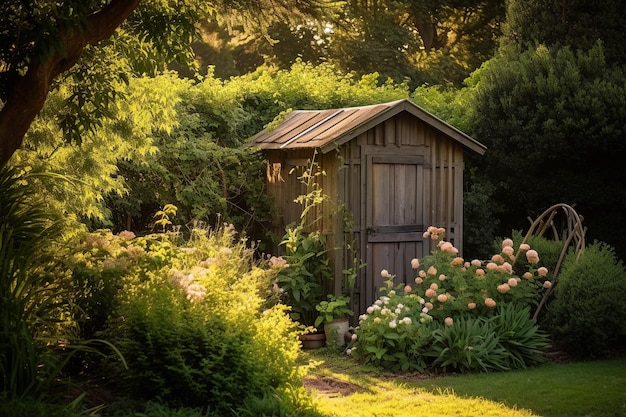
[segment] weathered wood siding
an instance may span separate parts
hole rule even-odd
[[[340,292],[344,284],[342,270],[353,266],[352,248],[360,263],[367,263],[366,267],[359,270],[353,300],[356,313],[362,313],[378,296],[378,288],[384,284],[380,273],[383,268],[396,275],[396,284],[413,281],[410,259],[428,255],[433,248],[430,241],[424,241],[422,234],[429,225],[447,228],[446,239],[452,241],[461,251],[462,221],[462,191],[463,151],[462,146],[411,115],[401,113],[362,133],[335,151],[315,156],[326,175],[318,176],[325,194],[331,197],[331,201],[311,214],[311,220],[317,220],[317,228],[326,234],[335,271],[334,292]],[[300,195],[306,193],[306,189],[297,178],[306,168],[314,154],[309,150],[266,151],[268,159],[268,175],[268,190],[274,196],[277,212],[274,223],[274,231],[281,237],[286,224],[299,221],[302,206],[293,202]],[[342,230],[346,223],[338,210],[342,203],[351,215],[352,230]],[[280,176],[275,175],[280,165]]]

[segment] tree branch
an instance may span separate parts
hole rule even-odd
[[[138,6],[141,0],[112,0],[108,5],[87,17],[88,23],[85,30],[61,33],[61,42],[63,46],[63,50],[48,57],[43,61],[30,66],[24,75],[18,78],[9,91],[6,102],[0,111],[0,167],[4,166],[22,143],[25,135],[33,121],[44,105],[54,78],[73,67],[77,62],[82,52],[87,45],[93,45],[112,36],[115,31]]]

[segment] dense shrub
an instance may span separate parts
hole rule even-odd
[[[170,407],[199,407],[228,414],[239,407],[244,400],[287,390],[301,383],[300,374],[295,362],[299,349],[297,328],[290,319],[284,306],[278,305],[264,310],[265,298],[270,292],[278,269],[254,264],[253,251],[244,240],[237,240],[232,225],[215,231],[195,230],[185,247],[177,247],[164,235],[132,239],[118,246],[126,249],[117,251],[106,261],[107,265],[126,265],[122,288],[117,294],[104,336],[116,345],[125,357],[129,370],[125,371],[115,360],[106,365],[109,384],[120,393],[144,400],[158,398]],[[146,248],[135,261],[136,266],[128,265],[128,246]],[[165,255],[169,262],[159,263],[157,254]],[[106,233],[112,242],[119,239]]]
[[[549,306],[548,315],[554,337],[564,349],[575,355],[592,357],[606,354],[622,338],[626,335],[626,302],[624,298],[626,291],[626,269],[622,261],[618,259],[612,247],[604,243],[596,241],[585,249],[577,261],[573,254],[569,255],[559,276],[558,284],[555,288],[555,297]]]
[[[193,304],[186,300],[185,295],[171,284],[166,278],[154,276],[149,282],[133,289],[132,302],[124,306],[120,312],[124,317],[112,330],[112,340],[123,353],[130,367],[129,372],[115,373],[119,378],[116,383],[134,398],[159,398],[169,405],[199,407],[205,405],[227,408],[248,395],[260,395],[263,391],[263,381],[254,375],[262,370],[256,369],[254,353],[249,351],[253,335],[230,327],[206,309],[202,303]]]

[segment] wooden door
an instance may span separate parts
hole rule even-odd
[[[366,265],[365,306],[369,305],[380,295],[378,291],[384,281],[380,273],[384,268],[396,277],[395,284],[412,282],[413,278],[410,262],[415,257],[420,258],[424,256],[423,232],[426,208],[425,203],[424,158],[420,156],[367,155],[367,178],[365,206],[366,214]]]

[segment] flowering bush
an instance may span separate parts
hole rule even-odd
[[[289,319],[288,308],[280,304],[267,308],[277,274],[284,266],[278,258],[260,262],[254,259],[254,249],[243,239],[238,239],[233,226],[226,225],[216,230],[194,229],[188,241],[183,241],[178,234],[170,233],[136,237],[128,231],[117,235],[104,231],[87,234],[75,247],[75,253],[66,263],[78,288],[76,300],[84,308],[84,314],[78,316],[80,325],[92,326],[94,317],[99,324],[88,331],[113,343],[124,356],[130,370],[124,370],[116,358],[101,363],[91,362],[89,367],[102,369],[105,382],[135,399],[159,398],[168,405],[202,407],[213,410],[235,410],[246,400],[280,393],[296,388],[301,381],[301,369],[295,365],[300,349],[298,340],[299,328]]]
[[[384,294],[359,319],[359,326],[356,331],[357,340],[349,353],[374,363],[401,369],[424,369],[429,363],[428,357],[433,355],[430,348],[437,329],[455,327],[458,320],[488,318],[500,315],[503,307],[514,304],[516,309],[525,309],[526,320],[530,321],[529,306],[537,302],[543,289],[550,286],[548,269],[540,264],[539,254],[527,244],[515,245],[511,239],[505,239],[502,243],[500,252],[487,261],[477,260],[467,261],[458,256],[458,251],[451,243],[444,240],[445,229],[430,226],[423,236],[436,242],[436,251],[422,260],[414,259],[410,262],[414,272],[413,281],[394,285],[395,277],[385,269],[381,273],[387,285],[379,290]],[[435,359],[430,361],[435,365],[443,363]],[[495,334],[494,347],[500,344]],[[545,339],[536,345],[545,347]],[[452,364],[446,362],[446,366],[454,366],[454,360]],[[538,349],[529,356],[540,353]],[[470,330],[475,325],[468,323]],[[517,362],[516,367],[525,365]]]

